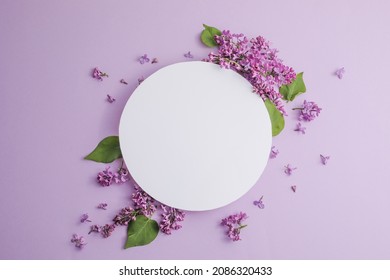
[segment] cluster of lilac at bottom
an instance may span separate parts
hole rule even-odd
[[[83,214],[80,218],[80,223],[91,223],[91,225],[88,234],[96,233],[101,235],[104,239],[110,237],[117,227],[127,226],[131,221],[135,221],[138,215],[143,215],[150,218],[156,213],[158,209],[161,209],[161,219],[159,224],[160,230],[163,233],[169,235],[175,230],[179,230],[183,226],[179,223],[184,221],[185,216],[185,212],[181,210],[167,206],[155,200],[139,187],[136,183],[132,183],[134,190],[131,196],[132,206],[125,207],[116,214],[111,223],[108,223],[104,225],[98,225],[93,223],[88,214]],[[97,182],[103,187],[108,187],[115,183],[120,184],[130,181],[130,176],[126,168],[120,167],[117,172],[110,171],[110,167],[108,167],[103,171],[99,172],[97,176]],[[77,248],[82,249],[87,243],[85,237],[77,234],[73,234],[71,240],[71,241]],[[107,210],[107,203],[101,203],[96,207],[103,210]]]

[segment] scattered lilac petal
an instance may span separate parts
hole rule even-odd
[[[147,56],[147,54],[145,54],[138,59],[138,60],[140,64],[143,64],[149,62],[150,60]]]
[[[320,154],[321,161],[323,165],[327,165],[327,163],[330,158],[330,156],[324,156]]]
[[[103,77],[108,77],[108,74],[105,73],[101,71],[96,67],[93,70],[92,77],[98,80],[103,81]]]
[[[136,219],[136,217],[139,213],[139,211],[134,209],[130,207],[126,207],[122,209],[121,210],[118,214],[117,214],[113,220],[113,221],[116,226],[119,225],[123,225],[127,226],[129,222],[137,220]]]
[[[140,85],[145,79],[143,76],[139,78],[138,79],[138,84]]]
[[[93,232],[100,233],[101,231],[101,229],[102,227],[98,225],[91,225],[90,230],[88,234],[91,234]]]
[[[226,233],[229,238],[233,241],[237,241],[241,240],[240,235],[242,227],[243,228],[247,226],[248,225],[242,225],[242,222],[248,218],[247,214],[242,212],[240,212],[240,213],[229,216],[221,220],[221,225],[226,226],[228,227],[228,231]]]
[[[174,208],[161,204],[160,206],[163,211],[162,215],[161,213],[162,219],[160,223],[160,231],[166,234],[169,235],[172,233],[172,230],[178,230],[183,227],[178,223],[184,221],[185,216],[185,212],[181,210]]]
[[[111,185],[113,181],[114,175],[109,169],[110,168],[109,166],[103,171],[99,172],[97,176],[97,180],[100,185],[104,187],[107,187]]]
[[[296,167],[292,167],[289,163],[286,167],[285,165],[285,171],[284,169],[285,174],[290,175],[293,173],[291,172],[297,169]]]
[[[318,107],[318,106],[315,102],[311,101],[310,102],[305,100],[304,100],[301,108],[295,108],[292,110],[301,110],[301,111],[299,115],[298,120],[303,121],[309,122],[315,119],[320,113],[322,109],[323,108]]]
[[[265,207],[265,206],[262,201],[263,197],[262,195],[261,198],[259,200],[255,200],[253,203],[254,205],[259,207],[260,209],[264,209]]]
[[[276,158],[279,153],[279,152],[276,148],[275,146],[272,146],[269,158],[272,159]]]
[[[189,50],[188,53],[184,54],[184,58],[185,57],[189,59],[193,59],[194,57]]]
[[[112,97],[108,94],[107,95],[107,100],[109,103],[113,103],[116,99]]]
[[[291,190],[295,193],[296,191],[296,187],[297,189],[296,185],[292,185],[294,186],[291,186]]]
[[[73,234],[71,241],[71,243],[74,243],[75,247],[79,248],[80,249],[81,249],[87,244],[83,236],[80,236],[76,234]]]
[[[112,233],[115,229],[115,225],[111,225],[107,224],[106,225],[101,227],[101,231],[100,232],[103,237],[103,238],[107,238],[112,235]]]
[[[100,203],[97,207],[98,209],[107,210],[107,208],[108,204],[106,203]]]
[[[301,123],[299,122],[298,121],[296,129],[293,131],[301,132],[299,133],[305,134],[306,127],[303,127]]]
[[[158,59],[157,58],[153,58],[151,62],[151,64],[153,64],[158,63]]]
[[[122,80],[121,78],[120,83],[127,85],[128,84],[123,78]]]
[[[336,76],[340,79],[342,79],[344,74],[345,74],[345,69],[346,68],[342,67],[338,69],[337,69],[335,73]]]
[[[87,214],[83,214],[80,219],[80,222],[83,223],[87,222],[91,222],[91,220],[89,220],[89,215]]]

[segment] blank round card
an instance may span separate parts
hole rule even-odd
[[[185,210],[201,211],[222,207],[240,198],[257,182],[267,163],[270,151],[272,136],[270,119],[263,101],[258,95],[252,92],[252,87],[248,81],[235,72],[207,62],[185,62],[164,67],[152,75],[139,85],[127,102],[121,117],[119,132],[120,144],[124,160],[132,176],[139,186],[155,199],[169,206]]]

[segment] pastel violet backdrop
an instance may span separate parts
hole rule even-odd
[[[390,62],[389,1],[260,1],[256,0],[240,1],[223,0],[209,1],[46,1],[0,0],[0,128],[1,212],[0,259],[390,259],[389,187],[390,177],[389,129],[390,97],[387,91],[388,71]],[[118,230],[108,239],[87,235],[88,227],[78,222],[80,215],[87,212],[96,223],[108,223],[119,209],[128,204],[130,188],[126,186],[98,187],[94,176],[106,166],[81,159],[105,136],[118,134],[118,125],[122,109],[141,76],[147,76],[164,66],[186,60],[182,55],[190,49],[198,61],[210,52],[198,40],[203,23],[253,36],[262,35],[274,43],[286,63],[299,71],[304,71],[308,92],[287,106],[291,108],[307,99],[316,101],[323,109],[319,119],[307,125],[306,136],[293,131],[296,124],[296,112],[289,111],[285,131],[273,140],[280,152],[278,158],[270,161],[258,183],[241,199],[221,209],[206,212],[188,213],[182,229],[171,236],[159,235],[151,245],[122,250],[126,235],[125,228]],[[249,217],[240,242],[228,242],[219,223],[221,218],[241,210],[246,211]],[[69,243],[74,232],[87,236],[88,245],[80,252]],[[109,78],[100,83],[90,77],[91,69],[96,66],[109,73]],[[145,53],[160,60],[158,64],[139,65],[135,60]],[[290,178],[283,173],[283,166],[289,163],[299,168]],[[346,72],[344,80],[337,79],[332,73],[340,66],[345,66]],[[265,210],[257,209],[251,202],[264,195]],[[320,164],[319,153],[332,156],[327,167]],[[99,202],[108,202],[109,211],[95,209]],[[118,100],[111,105],[105,101],[106,94],[110,94]],[[122,77],[129,82],[128,86],[118,83]],[[290,190],[290,185],[298,185],[296,194]]]

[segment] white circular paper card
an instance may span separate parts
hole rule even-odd
[[[134,92],[128,101],[121,117],[119,132],[120,144],[125,162],[133,178],[146,192],[157,200],[169,206],[185,210],[201,211],[222,207],[240,198],[256,183],[264,169],[268,160],[272,138],[271,125],[268,113],[263,101],[258,95],[252,92],[252,87],[248,81],[232,70],[222,69],[217,65],[205,62],[186,62],[168,66],[159,70],[144,81]]]

